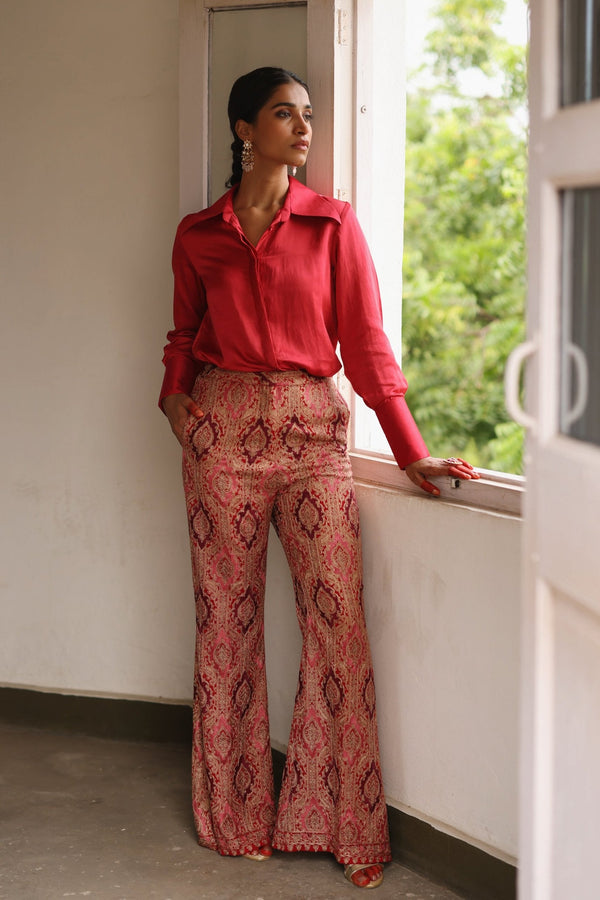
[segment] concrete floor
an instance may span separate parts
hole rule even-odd
[[[138,743],[32,729],[0,723],[0,897],[6,900],[53,900],[85,897],[115,900],[334,900],[360,897],[357,889],[343,880],[342,870],[328,854],[276,854],[268,863],[258,863],[239,858],[224,858],[197,846],[190,814],[189,785],[189,749],[183,744]],[[409,898],[416,900],[449,900],[458,896],[394,863],[386,866],[385,883],[372,895],[378,899]]]

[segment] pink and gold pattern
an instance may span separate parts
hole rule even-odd
[[[183,464],[197,613],[192,770],[194,819],[200,843],[225,855],[241,855],[268,843],[283,851],[330,851],[341,864],[390,860],[387,820],[378,753],[373,675],[362,606],[362,571],[359,522],[346,447],[348,409],[330,380],[298,372],[236,373],[209,367],[198,378],[192,395],[205,414],[185,428]],[[278,807],[274,799],[265,674],[263,609],[267,542],[270,523],[275,526],[290,565],[303,644],[301,663],[283,782]]]

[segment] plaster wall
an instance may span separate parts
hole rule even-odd
[[[2,518],[0,682],[80,692],[182,698],[189,696],[190,656],[193,644],[185,519],[181,498],[178,447],[156,405],[161,376],[160,356],[171,314],[170,251],[178,217],[178,2],[173,0],[15,0],[3,3],[0,60],[2,91],[0,150],[2,327],[0,331]]]

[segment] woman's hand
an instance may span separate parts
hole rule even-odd
[[[203,416],[203,412],[189,395],[181,393],[169,395],[162,400],[162,407],[168,419],[172,430],[180,444],[183,444],[183,433],[185,425],[190,415],[199,418]]]
[[[454,478],[459,478],[464,480],[479,479],[480,475],[476,472],[470,464],[462,459],[453,457],[445,459],[426,457],[405,467],[406,474],[413,483],[427,492],[436,496],[440,496],[440,490],[435,485],[428,481],[428,477],[448,475]]]

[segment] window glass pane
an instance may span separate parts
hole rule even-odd
[[[233,81],[241,75],[263,65],[283,65],[305,79],[307,66],[306,29],[307,6],[282,7],[212,10],[210,17],[210,79],[209,102],[210,108],[209,203],[213,202],[224,193],[226,183],[231,173],[231,158],[230,147],[232,139],[227,116],[227,101]],[[299,180],[305,180],[304,169],[298,169]],[[276,61],[272,63],[274,46],[276,50]]]
[[[423,48],[408,76],[403,301],[403,367],[410,386],[407,400],[431,452],[435,456],[460,455],[481,468],[522,474],[523,429],[511,420],[504,403],[503,376],[507,357],[524,338],[525,267],[525,207],[528,117],[526,95],[527,6],[520,0],[503,0],[485,7],[454,2],[429,4],[430,16],[422,29]],[[415,16],[422,5],[410,5]]]
[[[562,0],[562,106],[589,101],[600,96],[600,0]]]
[[[563,264],[561,357],[562,355],[560,429],[563,434],[600,445],[600,321],[600,256],[598,249],[600,238],[600,187],[563,191]]]

